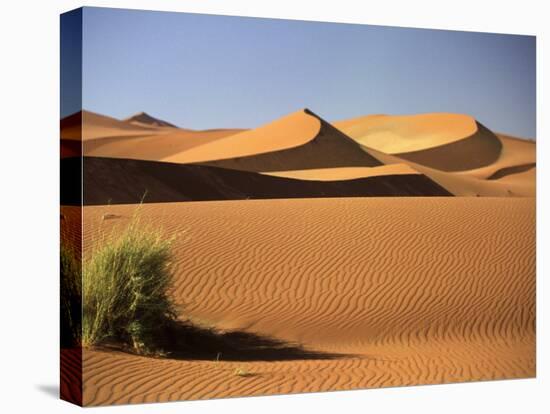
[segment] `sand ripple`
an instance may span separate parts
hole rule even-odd
[[[202,324],[228,330],[240,330],[298,343],[316,351],[348,354],[344,358],[261,362],[223,362],[158,359],[97,350],[84,352],[84,401],[90,404],[103,404],[378,387],[535,376],[535,199],[469,198],[410,198],[404,199],[372,198],[364,199],[266,200],[153,204],[143,205],[143,216],[163,225],[168,233],[180,232],[175,256],[176,282],[173,294],[188,317]],[[134,206],[84,207],[85,241],[92,242],[92,229],[126,221]],[[253,375],[242,377],[234,375],[235,367],[244,367]],[[105,212],[123,216],[119,220],[100,221]]]

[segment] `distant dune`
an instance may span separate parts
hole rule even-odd
[[[476,123],[477,129],[475,133],[467,137],[448,144],[442,145],[427,149],[397,154],[399,157],[407,160],[440,170],[449,172],[471,170],[489,165],[497,161],[501,155],[502,144],[496,135],[479,123]]]
[[[90,139],[103,138],[117,136],[127,136],[153,134],[159,130],[153,126],[136,125],[107,116],[94,113],[90,111],[84,110],[62,119],[60,125],[61,139],[73,139],[85,141]]]
[[[423,175],[415,173],[405,174],[387,174],[362,178],[326,181],[303,180],[270,176],[252,172],[233,170],[201,165],[188,165],[147,161],[92,157],[85,157],[83,161],[84,205],[123,204],[145,202],[161,202],[289,198],[392,196],[451,196],[446,190]],[[70,180],[74,177],[79,177],[81,166],[79,158],[67,158],[62,161],[63,176]],[[78,204],[80,199],[80,188],[73,183],[66,188],[75,188],[75,192],[62,192],[62,204],[71,205]]]
[[[436,113],[406,116],[372,115],[333,123],[363,145],[363,149],[385,164],[405,164],[426,175],[456,196],[478,196],[531,197],[536,195],[535,175],[536,167],[536,142],[494,133],[469,116],[457,114],[440,114]],[[495,178],[522,172],[527,169],[534,169],[533,173],[520,176],[515,179],[499,180]]]
[[[188,129],[177,128],[165,121],[155,119],[144,113],[137,114],[125,120],[120,120],[86,111],[82,111],[61,120],[61,138],[62,158],[77,153],[83,153],[83,155],[116,157],[138,159],[158,160],[222,137],[234,134],[243,131],[236,129],[223,129],[200,131],[195,131]],[[83,141],[82,148],[77,146],[73,141]]]
[[[176,154],[216,141],[220,139],[240,132],[240,130],[223,129],[199,131],[172,129],[171,131],[146,135],[142,136],[101,138],[84,142],[84,155],[89,156],[108,157],[125,158],[142,160],[159,161],[169,159]]]
[[[533,377],[535,373],[535,199],[473,198],[430,198],[362,198],[234,201],[156,204],[143,205],[142,215],[160,225],[169,234],[180,234],[176,241],[174,298],[182,305],[182,315],[197,324],[227,332],[249,333],[298,344],[319,354],[315,359],[289,356],[267,362],[246,355],[218,355],[215,350],[186,359],[150,358],[103,350],[84,350],[85,401],[93,405],[332,390]],[[95,229],[127,224],[136,206],[84,207],[85,248],[92,249]],[[251,375],[244,378],[233,374],[237,368],[246,369]],[[117,220],[100,220],[105,213],[117,215]]]
[[[364,117],[348,121],[338,122],[334,124],[366,147],[436,169],[448,172],[470,170],[486,166],[494,162],[499,158],[502,144],[495,134],[469,116],[456,114],[440,114],[436,113],[407,116],[384,116]]]
[[[140,126],[168,127],[177,128],[174,124],[155,118],[144,112],[140,112],[130,117],[125,119],[123,121]]]
[[[468,115],[445,113],[429,113],[427,114],[405,115],[371,115],[340,121],[333,122],[334,126],[340,129],[348,135],[367,147],[389,154],[397,154],[424,150],[439,146],[450,144],[477,133],[477,127],[475,119]]]

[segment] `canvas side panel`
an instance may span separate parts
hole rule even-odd
[[[82,161],[82,8],[61,14],[60,23],[60,186],[60,270],[60,399],[82,406],[82,350],[81,343],[82,309],[81,279],[82,271],[82,199],[81,169]]]

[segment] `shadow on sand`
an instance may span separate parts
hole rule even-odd
[[[285,342],[280,340],[251,333],[239,331],[222,332],[211,329],[200,328],[187,323],[177,321],[169,324],[156,345],[158,349],[162,349],[167,358],[185,360],[207,360],[242,361],[273,361],[296,360],[329,359],[335,359],[349,357],[350,355],[321,352],[306,349],[298,344]],[[102,348],[134,353],[131,349],[124,348],[114,345],[107,345]]]

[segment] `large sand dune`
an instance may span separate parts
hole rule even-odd
[[[117,136],[84,141],[84,156],[110,157],[156,161],[160,161],[169,159],[176,154],[210,143],[225,137],[239,133],[242,130],[222,129],[195,131],[178,129],[167,132],[136,136]]]
[[[365,167],[382,165],[377,159],[364,152],[357,143],[306,108],[258,129],[248,131],[184,152],[180,155],[164,159],[164,161],[195,163],[239,170],[262,172],[290,170],[346,167]]]
[[[528,168],[523,165],[519,166],[515,164],[514,160],[519,158],[524,159],[530,159],[529,155],[522,154],[509,156],[504,151],[498,160],[488,169],[466,171],[459,173],[447,172],[425,166],[400,157],[400,156],[386,154],[369,148],[363,149],[387,165],[401,165],[405,163],[413,169],[425,175],[440,185],[452,194],[456,196],[479,197],[483,196],[492,197],[532,197],[536,196],[535,169],[534,163],[530,166],[534,174],[524,175],[519,180],[496,180],[502,174],[514,175],[514,173],[521,172],[523,168]],[[534,159],[534,144],[526,142],[528,146],[533,147],[533,151],[528,147],[527,153],[533,153]]]
[[[81,198],[81,189],[78,180],[82,169],[85,185],[83,191],[84,205],[121,204],[144,202],[162,202],[251,199],[331,197],[400,196],[447,196],[451,194],[427,177],[411,170],[407,173],[401,169],[398,174],[385,170],[378,174],[349,177],[329,181],[317,180],[306,180],[266,175],[252,172],[227,169],[202,165],[192,165],[136,160],[129,160],[112,158],[84,157],[82,166],[79,158],[68,158],[61,161],[62,171],[63,187],[74,191],[62,191],[62,204],[79,205]]]
[[[140,113],[124,120],[120,120],[88,111],[82,111],[61,120],[61,139],[62,157],[73,156],[78,153],[87,156],[101,156],[152,160],[157,161],[197,146],[211,142],[222,137],[228,136],[243,131],[238,129],[220,129],[200,131],[178,128],[168,122],[154,118],[145,113]],[[82,141],[81,147],[75,142]]]
[[[439,113],[402,116],[372,115],[335,122],[338,130],[306,108],[252,130],[234,129],[216,129],[200,131],[179,128],[142,112],[122,121],[85,110],[62,120],[61,158],[80,156],[116,158],[205,165],[227,169],[265,173],[273,176],[310,181],[338,181],[387,175],[424,174],[455,196],[534,196],[536,192],[536,146],[535,142],[492,132],[468,115]],[[532,169],[532,173],[522,174]]]
[[[492,132],[469,116],[460,114],[433,113],[403,116],[392,116],[382,115],[361,117],[345,121],[335,122],[334,125],[366,147],[388,154],[397,155],[401,158],[433,168],[445,171],[458,171],[469,170],[486,166],[496,161],[499,157],[502,145],[500,140]]]
[[[377,387],[507,378],[531,377],[535,375],[535,201],[531,198],[367,198],[262,200],[157,204],[143,205],[142,217],[162,226],[167,234],[179,234],[175,248],[175,284],[172,295],[181,306],[182,316],[197,324],[223,331],[235,331],[297,344],[317,354],[315,358],[299,356],[263,361],[244,355],[225,358],[221,347],[220,362],[215,362],[217,352],[183,360],[141,357],[108,350],[84,350],[84,402],[93,405],[120,403]],[[96,231],[127,223],[137,206],[100,206],[83,208],[85,249],[92,249]],[[236,367],[249,371],[249,376],[234,375]],[[106,213],[119,218],[101,220]]]
[[[439,146],[450,144],[468,137],[476,133],[478,128],[475,119],[467,115],[448,113],[425,113],[427,114],[404,115],[370,115],[334,122],[332,124],[365,146],[390,154],[397,154],[424,150]]]

